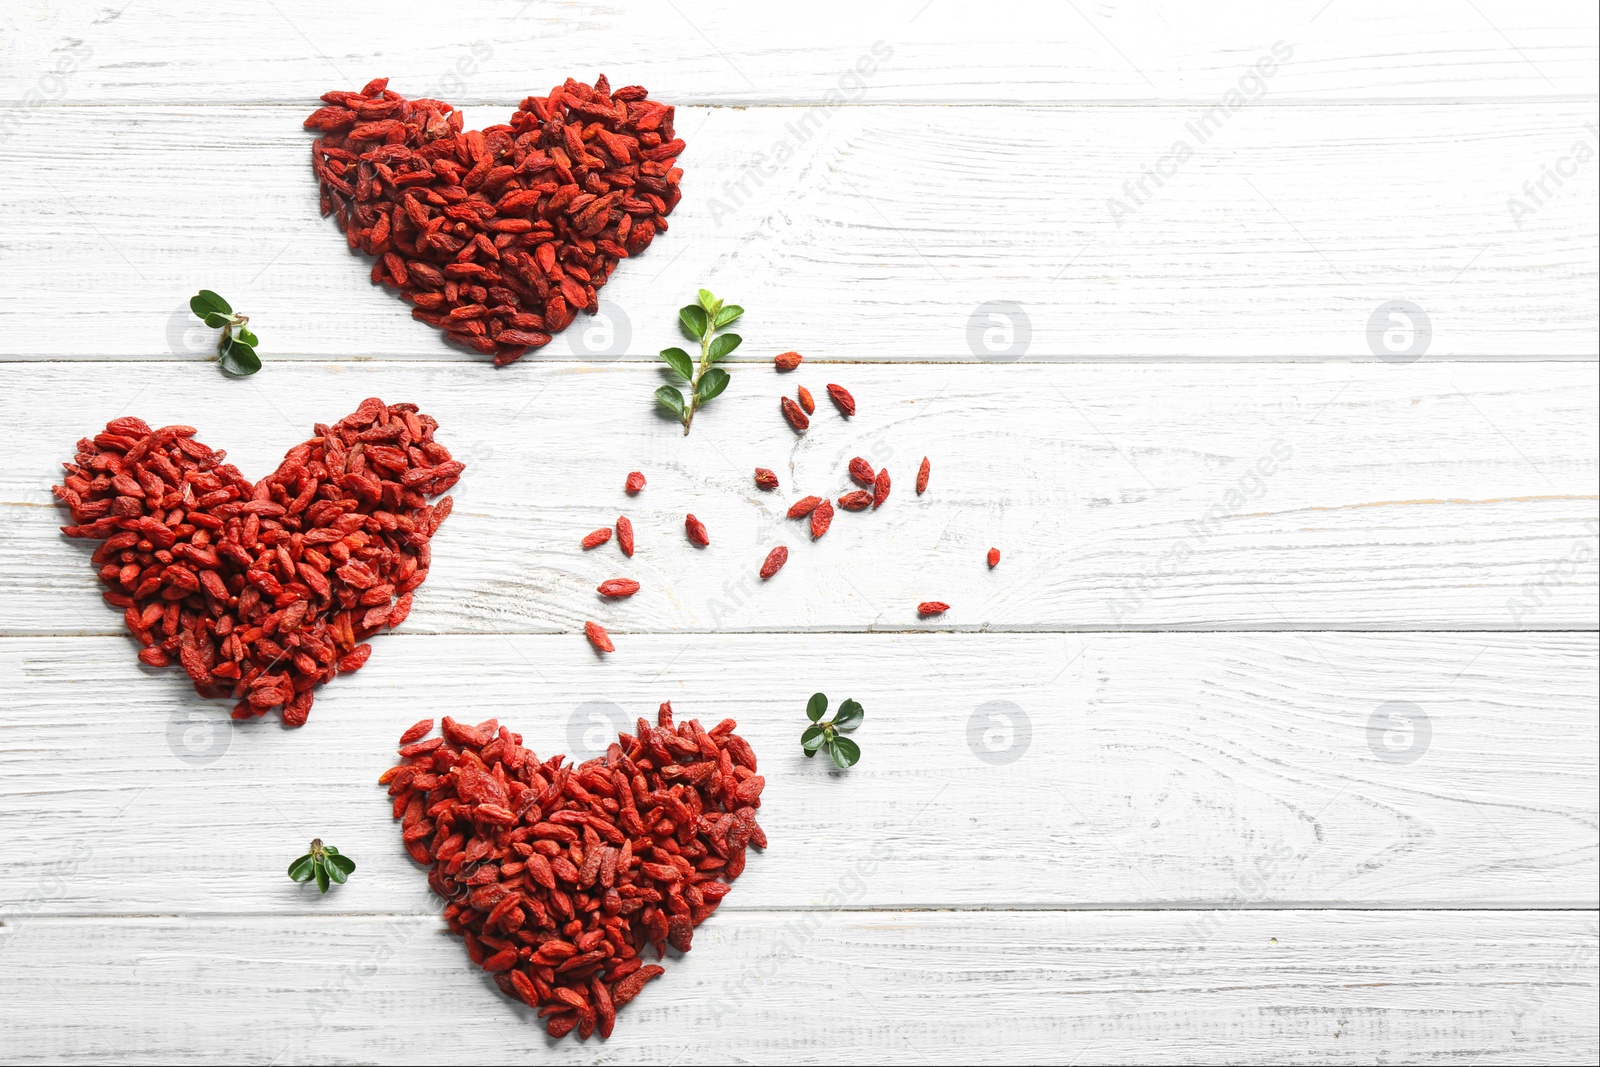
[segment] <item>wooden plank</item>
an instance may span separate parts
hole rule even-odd
[[[252,43],[248,50],[215,49],[204,33],[174,38],[172,25],[207,26],[216,8],[196,1],[108,6],[73,0],[7,14],[12,53],[0,82],[0,99],[14,107],[69,102],[293,102],[386,75],[411,95],[435,95],[461,103],[513,103],[570,75],[591,79],[603,69],[619,84],[638,81],[673,102],[735,105],[860,100],[893,103],[1180,99],[1213,102],[1231,89],[1275,99],[1435,99],[1593,96],[1597,72],[1597,20],[1593,4],[1423,1],[1397,8],[1370,0],[1245,2],[1201,9],[1182,4],[1050,5],[1003,0],[978,10],[921,0],[862,8],[845,0],[820,0],[801,9],[753,10],[730,0],[681,0],[660,6],[538,0],[461,0],[445,12],[421,0],[393,0],[381,12],[289,1],[228,6],[228,31]],[[1290,58],[1257,89],[1248,72],[1276,44]]]
[[[126,411],[158,424],[192,422],[256,478],[320,422],[339,418],[367,395],[418,402],[442,421],[441,439],[470,464],[407,629],[448,632],[574,632],[590,617],[619,632],[959,629],[963,630],[1593,628],[1600,606],[1594,455],[1600,450],[1600,393],[1592,366],[1540,362],[1509,376],[1501,365],[1420,362],[1409,366],[1256,365],[1242,381],[1237,366],[806,366],[787,376],[756,365],[736,367],[731,388],[700,416],[688,438],[650,408],[658,372],[639,366],[529,365],[501,373],[479,364],[273,364],[249,381],[227,380],[212,367],[146,364],[124,369],[69,363],[0,366],[13,445],[0,479],[0,634],[121,633],[120,616],[102,603],[86,545],[62,538],[48,487],[78,438]],[[879,512],[841,515],[818,543],[783,512],[801,494],[845,492],[847,460],[856,454],[890,470],[897,489]],[[843,379],[858,398],[858,416],[845,423],[824,399],[811,432],[797,439],[776,410],[778,391]],[[581,536],[629,513],[640,549],[629,561],[613,545],[582,553]],[[594,587],[617,575],[641,579],[645,590],[623,603],[600,601]],[[778,542],[792,548],[790,564],[770,583],[755,580],[761,559]],[[707,522],[713,545],[694,550],[682,532],[687,511]],[[626,471],[643,465],[651,485],[635,499],[621,492]],[[918,621],[914,606],[932,598],[954,605],[942,619]],[[754,465],[779,472],[779,493],[754,489]],[[915,469],[926,454],[934,470],[927,494],[913,493]],[[983,565],[989,546],[1003,549],[999,568]]]
[[[1121,912],[1078,913],[720,913],[697,931],[694,947],[621,1013],[610,1041],[545,1040],[531,1011],[500,996],[434,916],[30,921],[20,925],[0,978],[9,1016],[30,1022],[8,1030],[7,1061],[163,1063],[247,1057],[275,1062],[497,1061],[531,1047],[540,1061],[834,1063],[842,1050],[882,1062],[1091,1063],[1593,1063],[1596,1051],[1596,930],[1593,915],[1454,912]],[[248,1005],[248,1037],[227,1003]]]
[[[232,727],[224,704],[199,700],[176,672],[148,672],[120,638],[0,640],[0,836],[9,873],[0,899],[11,914],[279,912],[305,910],[307,895],[281,872],[318,835],[357,859],[361,871],[338,895],[341,912],[423,909],[429,890],[402,847],[379,778],[401,730],[425,715],[451,714],[473,723],[497,715],[541,754],[602,752],[605,740],[669,698],[681,717],[737,718],[768,779],[761,816],[774,847],[752,861],[726,908],[805,907],[867,863],[878,865],[854,907],[1594,907],[1597,899],[1597,639],[1595,634],[1312,634],[633,636],[603,661],[578,636],[387,636],[365,669],[322,689],[307,726],[291,734],[266,721]],[[865,704],[864,762],[842,775],[798,748],[806,700],[815,689]]]
[[[1376,315],[1381,339],[1392,301],[1409,301],[1428,319],[1427,357],[1596,359],[1600,229],[1594,209],[1596,166],[1575,162],[1580,141],[1595,154],[1594,102],[1247,107],[1202,129],[1196,107],[850,107],[813,123],[794,108],[684,109],[684,197],[666,234],[604,289],[603,319],[586,319],[542,351],[549,358],[646,359],[675,341],[675,309],[704,284],[749,308],[740,358],[762,360],[791,347],[818,359],[1005,362],[1150,358],[1374,359],[1367,329]],[[201,358],[216,342],[185,310],[194,290],[213,287],[249,311],[269,359],[427,358],[482,362],[449,346],[386,289],[375,287],[330,220],[318,218],[301,106],[205,107],[60,107],[6,149],[36,180],[6,188],[7,254],[0,268],[0,359]],[[1562,160],[1574,174],[1557,189],[1543,174]]]

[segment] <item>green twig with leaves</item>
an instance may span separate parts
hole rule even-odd
[[[854,741],[841,735],[855,731],[865,718],[862,704],[850,698],[841,704],[836,717],[826,723],[820,722],[828,707],[828,698],[820,691],[809,699],[806,714],[813,724],[804,731],[801,738],[802,749],[807,757],[813,757],[820,749],[826,749],[835,764],[842,769],[847,769],[857,763],[861,757],[861,750]]]
[[[248,376],[261,370],[261,362],[255,351],[259,339],[247,326],[249,320],[247,316],[233,312],[230,303],[213,291],[203,289],[189,301],[192,312],[209,327],[222,330],[218,343],[218,351],[222,368],[226,373],[236,376]]]
[[[288,867],[288,875],[292,880],[302,883],[314,878],[321,893],[327,893],[331,884],[344,884],[355,868],[355,863],[332,846],[325,846],[319,838],[311,840],[309,852],[296,860]]]
[[[717,333],[743,315],[744,309],[737,305],[726,305],[707,290],[699,289],[698,303],[680,308],[679,323],[684,335],[700,343],[701,351],[698,363],[683,349],[674,347],[663,350],[660,355],[675,374],[690,384],[690,394],[687,400],[676,385],[663,385],[655,391],[658,402],[678,416],[687,436],[695,414],[699,408],[723,392],[729,382],[729,373],[714,364],[735,350],[743,340],[735,333]]]

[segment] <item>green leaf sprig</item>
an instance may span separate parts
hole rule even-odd
[[[288,869],[288,876],[294,881],[303,883],[314,878],[320,892],[325,893],[330,889],[330,883],[343,885],[356,866],[353,860],[340,854],[336,848],[324,845],[320,838],[311,840],[309,852],[292,863]]]
[[[801,738],[802,749],[807,757],[813,757],[820,749],[826,749],[835,764],[842,769],[847,769],[857,763],[861,757],[861,750],[854,741],[841,735],[855,731],[865,718],[862,704],[850,698],[841,704],[836,717],[826,723],[820,722],[828,707],[828,698],[820,691],[810,698],[806,710],[807,716],[813,724],[804,731]]]
[[[686,337],[700,343],[701,351],[698,363],[684,349],[673,347],[664,350],[659,354],[675,375],[690,383],[688,400],[676,385],[663,385],[655,392],[658,402],[678,416],[687,436],[694,416],[699,408],[722,393],[729,383],[729,373],[714,364],[734,351],[743,339],[735,333],[717,333],[743,315],[744,309],[737,305],[726,305],[707,290],[699,289],[698,303],[685,306],[679,310],[679,324]]]
[[[214,291],[203,289],[189,301],[192,312],[209,327],[222,330],[218,343],[218,350],[222,368],[226,373],[236,376],[252,375],[261,369],[261,362],[255,350],[258,340],[257,336],[247,328],[248,317],[234,312],[228,302]]]

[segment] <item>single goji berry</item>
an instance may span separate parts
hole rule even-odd
[[[607,632],[602,626],[592,621],[586,621],[584,627],[586,637],[595,648],[603,652],[609,653],[615,651],[614,645]]]
[[[770,579],[786,563],[788,556],[788,549],[784,546],[777,546],[771,550],[760,568],[759,575],[761,580]]]
[[[780,399],[780,407],[784,416],[796,432],[803,432],[809,427],[809,418],[793,400],[786,396]]]
[[[709,546],[709,538],[707,530],[703,522],[691,513],[686,516],[685,525],[687,536],[691,543],[701,547]]]

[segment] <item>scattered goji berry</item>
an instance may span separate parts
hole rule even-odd
[[[793,400],[786,396],[780,399],[780,407],[784,416],[796,432],[805,432],[809,426],[809,418]]]
[[[835,513],[833,506],[828,500],[822,500],[811,513],[811,533],[814,540],[823,536],[830,526]]]
[[[850,511],[861,511],[871,507],[873,498],[872,494],[865,490],[858,490],[843,495],[837,499],[838,506]]]
[[[762,580],[770,579],[786,563],[788,556],[788,549],[784,546],[777,546],[771,550],[760,569],[759,576]]]
[[[586,637],[595,648],[603,652],[609,653],[615,651],[613,643],[605,629],[597,623],[588,620],[584,626]]]
[[[685,524],[687,536],[691,543],[701,547],[709,546],[709,538],[707,530],[703,522],[690,513],[686,517]]]

